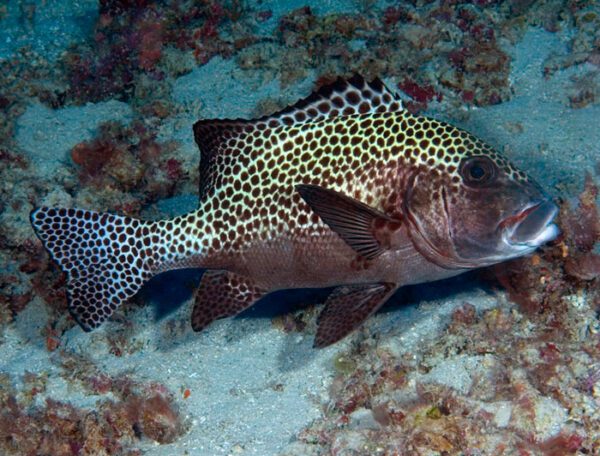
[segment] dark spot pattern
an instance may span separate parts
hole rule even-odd
[[[348,81],[340,80],[292,106],[272,116],[252,121],[237,120],[199,121],[194,127],[195,137],[201,152],[201,180],[205,178],[198,215],[204,222],[197,225],[204,228],[195,234],[209,250],[206,254],[214,255],[226,248],[231,255],[247,250],[251,245],[287,234],[291,239],[322,233],[328,228],[301,200],[294,189],[297,184],[319,185],[348,195],[360,194],[362,201],[380,210],[389,192],[389,186],[399,181],[399,175],[406,169],[430,169],[433,176],[446,175],[448,184],[457,188],[462,184],[457,166],[463,158],[475,155],[486,155],[512,178],[523,181],[527,178],[499,154],[470,134],[443,122],[411,114],[403,109],[399,99],[378,80],[369,83],[356,77]],[[214,231],[215,225],[228,212],[234,214],[232,224],[229,220]],[[229,147],[233,139],[219,140],[218,135],[226,136],[235,135],[235,148]],[[218,182],[215,176],[229,175],[231,180]],[[217,235],[219,243],[211,240]]]
[[[143,282],[152,276],[152,265],[159,261],[160,255],[155,245],[148,247],[151,243],[154,230],[149,228],[152,224],[143,222],[127,217],[77,209],[56,209],[42,207],[32,212],[31,221],[36,233],[51,255],[68,277],[68,290],[69,310],[84,330],[88,331],[98,326],[113,313],[118,306],[137,292]]]
[[[210,324],[214,320],[236,315],[252,305],[267,292],[255,286],[252,279],[233,273],[225,271],[206,271],[202,277],[195,299],[195,303],[192,315],[192,327],[194,331],[200,331]]]

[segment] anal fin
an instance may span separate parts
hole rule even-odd
[[[213,321],[222,318],[234,316],[251,306],[268,292],[254,285],[254,281],[247,277],[226,271],[209,270],[205,272],[201,279],[195,298],[195,302],[191,318],[192,327],[194,331],[201,331]]]
[[[357,328],[371,315],[379,309],[395,291],[397,286],[391,283],[375,283],[377,284],[342,286],[333,291],[325,303],[325,307],[319,316],[317,321],[318,327],[313,346],[317,348],[323,348],[340,340]]]

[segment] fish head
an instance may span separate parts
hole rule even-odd
[[[557,206],[536,182],[482,142],[457,129],[460,147],[450,146],[451,153],[437,155],[438,162],[435,168],[422,165],[417,168],[409,186],[404,203],[404,211],[409,224],[409,232],[417,249],[431,261],[445,268],[467,269],[489,265],[530,253],[543,244],[555,238],[560,233],[553,221],[558,211]]]

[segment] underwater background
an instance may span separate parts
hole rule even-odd
[[[175,0],[0,0],[0,455],[22,455],[600,455],[600,222],[597,187],[600,180],[600,3],[596,1],[518,0],[313,1]],[[458,125],[489,143],[536,179],[559,203],[561,237],[535,254],[438,283],[402,288],[390,303],[348,338],[323,350],[312,349],[316,316],[327,293],[317,290],[277,292],[237,318],[218,321],[199,334],[190,328],[191,296],[202,271],[188,270],[160,274],[98,330],[84,334],[66,311],[65,277],[44,251],[29,224],[29,212],[39,205],[88,208],[156,220],[193,210],[197,204],[199,153],[193,140],[192,123],[201,118],[255,118],[281,109],[335,78],[355,74],[381,78],[401,96],[407,109]]]

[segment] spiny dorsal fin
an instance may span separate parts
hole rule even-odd
[[[241,148],[229,145],[231,139],[235,139],[243,133],[249,133],[253,131],[318,121],[333,117],[380,112],[396,112],[403,109],[399,97],[388,89],[381,80],[377,78],[369,82],[360,76],[356,75],[348,79],[339,78],[331,84],[323,86],[309,96],[274,114],[253,120],[235,119],[200,120],[194,124],[194,136],[201,152],[200,173],[200,200],[203,200],[209,190],[215,185],[217,173],[215,164],[218,156],[225,153],[240,153]]]
[[[323,86],[309,96],[278,112],[258,120],[268,123],[267,126],[290,125],[312,121],[317,121],[332,117],[379,112],[396,112],[402,110],[401,101],[397,95],[389,90],[379,78],[373,80],[369,82],[359,75],[355,75],[349,79],[338,78],[335,82]]]

